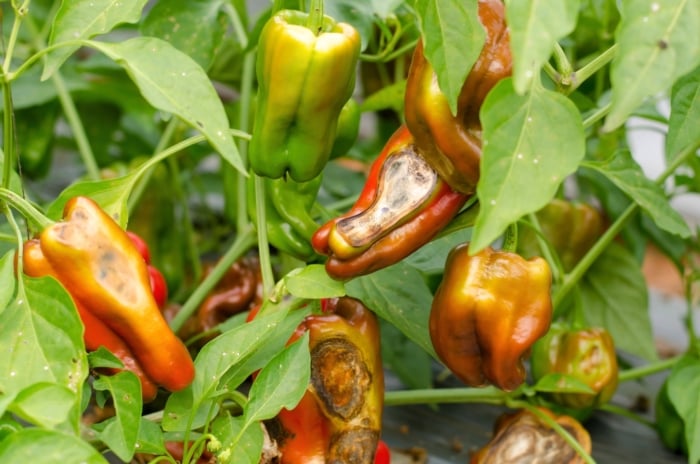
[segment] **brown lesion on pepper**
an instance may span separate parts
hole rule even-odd
[[[372,385],[372,376],[360,351],[357,347],[345,338],[330,338],[319,343],[311,350],[311,383],[326,412],[347,421],[355,417],[362,412],[366,397]]]
[[[379,439],[379,431],[367,428],[355,428],[344,430],[332,437],[327,457],[327,463],[332,464],[372,464]]]

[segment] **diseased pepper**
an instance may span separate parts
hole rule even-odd
[[[142,396],[144,402],[154,399],[157,393],[157,387],[151,379],[146,375],[129,346],[111,329],[103,322],[84,304],[71,295],[84,328],[83,337],[87,351],[95,351],[101,346],[107,349],[121,361],[125,369],[134,373],[139,379],[141,384]],[[23,248],[23,272],[30,277],[44,277],[49,276],[61,282],[58,274],[45,257],[38,239],[32,239],[25,242]],[[118,369],[108,369],[107,373],[115,373]]]
[[[177,391],[189,385],[194,376],[194,364],[185,346],[169,328],[155,301],[151,291],[146,263],[128,236],[111,217],[104,212],[94,201],[86,197],[74,197],[66,203],[63,214],[64,220],[53,224],[42,231],[39,238],[41,249],[63,285],[73,297],[91,308],[93,314],[125,341],[146,373],[153,381],[171,391]]]
[[[309,15],[300,11],[282,10],[267,21],[260,35],[256,71],[259,87],[258,101],[249,158],[251,169],[258,175],[275,179],[287,175],[297,182],[310,181],[319,175],[327,162],[335,139],[336,127],[341,110],[352,94],[355,86],[355,75],[360,49],[360,34],[347,23],[338,23],[325,15],[319,30],[308,29]]]
[[[283,178],[275,179],[263,178],[265,194],[266,229],[269,243],[279,250],[303,261],[312,258],[315,254],[310,242],[311,238],[318,226],[310,214],[321,184],[322,176],[319,176],[307,182],[297,182],[289,178]],[[255,180],[253,175],[247,179],[247,202],[248,214],[253,222],[259,227],[255,204]]]
[[[433,68],[424,55],[422,42],[418,43],[413,56],[405,93],[405,112],[406,124],[415,137],[415,141],[426,160],[453,189],[468,194],[474,193],[479,177],[479,167],[481,156],[481,127],[479,112],[485,97],[498,81],[511,74],[512,61],[503,3],[499,0],[479,0],[478,5],[479,18],[486,31],[486,41],[479,56],[462,87],[459,95],[456,116],[451,113],[446,97],[441,91]]]
[[[312,245],[317,252],[329,256],[325,268],[332,278],[345,279],[373,272],[400,261],[429,241],[456,216],[468,197],[451,189],[422,158],[406,126],[401,126],[387,142],[379,156],[372,165],[362,192],[353,207],[345,214],[328,222],[316,231],[312,239]]]
[[[524,462],[531,463],[583,464],[584,460],[550,425],[532,412],[524,409],[514,413],[507,413],[499,417],[495,425],[493,435],[489,443],[472,455],[469,464],[519,464]],[[564,415],[559,416],[544,408],[537,408],[541,414],[548,416],[571,435],[581,446],[583,450],[590,454],[592,446],[590,436],[586,430],[577,420],[572,417]]]
[[[513,390],[523,382],[526,375],[523,362],[534,342],[547,332],[552,318],[551,285],[551,272],[544,258],[537,258],[527,261],[515,253],[496,251],[489,247],[473,256],[469,255],[468,244],[460,244],[448,253],[443,278],[434,296],[429,319],[429,331],[435,351],[444,364],[460,379],[469,386],[482,386],[490,383],[504,390]]]
[[[565,271],[571,271],[604,232],[605,226],[602,213],[594,207],[585,203],[572,202],[560,199],[554,199],[535,214],[537,218],[543,235],[557,254]],[[528,227],[520,228],[517,251],[524,257],[542,256],[536,233]]]
[[[308,330],[311,359],[311,377],[308,389],[301,401],[293,410],[282,409],[271,429],[271,435],[277,440],[280,451],[282,464],[337,463],[372,464],[378,447],[381,429],[384,383],[379,342],[379,330],[376,318],[360,301],[349,297],[325,300],[324,314],[306,316],[289,343]]]
[[[531,363],[532,374],[535,381],[551,373],[563,374],[573,377],[589,386],[594,393],[555,392],[547,395],[557,404],[577,410],[586,410],[606,404],[612,397],[616,390],[618,382],[618,366],[614,343],[608,331],[599,327],[571,330],[561,325],[554,325],[544,337],[535,343],[532,350]]]

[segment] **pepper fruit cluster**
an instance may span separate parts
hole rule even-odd
[[[311,359],[311,377],[307,390],[298,405],[292,410],[283,409],[269,426],[271,436],[277,441],[281,457],[280,464],[305,464],[315,462],[373,464],[380,440],[384,387],[384,382],[379,341],[379,329],[376,316],[358,300],[348,297],[322,300],[323,314],[311,314],[305,318],[289,341],[293,342],[308,330]]]
[[[429,318],[429,329],[432,342],[437,354],[442,361],[457,377],[470,386],[483,386],[490,383],[504,390],[513,390],[523,383],[526,375],[523,360],[533,344],[548,331],[552,317],[552,305],[550,293],[551,281],[550,269],[545,259],[537,258],[527,261],[515,253],[494,250],[489,247],[472,256],[469,255],[468,244],[461,244],[451,250],[447,258],[443,279],[434,296]]]
[[[182,389],[190,384],[194,376],[194,364],[187,349],[168,326],[154,297],[146,260],[127,233],[92,200],[86,197],[74,197],[66,203],[62,220],[44,229],[37,239],[29,240],[24,247],[23,267],[27,275],[38,277],[51,276],[60,282],[72,297],[85,328],[84,337],[87,349],[93,350],[102,345],[121,359],[126,369],[133,371],[141,379],[143,400],[150,400],[155,396],[157,384],[173,392]]]
[[[250,148],[250,166],[255,174],[274,179],[290,176],[296,182],[308,182],[319,175],[328,161],[335,139],[338,120],[343,107],[351,96],[355,86],[355,73],[360,50],[360,35],[353,27],[324,15],[318,30],[309,29],[310,15],[300,11],[282,10],[272,16],[264,26],[259,39],[256,72],[259,86],[258,103]]]

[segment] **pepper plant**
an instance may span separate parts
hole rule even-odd
[[[0,193],[0,462],[108,462],[273,462],[371,462],[388,459],[381,437],[382,408],[406,404],[483,402],[518,410],[497,428],[498,443],[517,443],[520,425],[542,427],[541,437],[557,435],[555,455],[594,463],[595,449],[585,430],[585,419],[601,409],[650,425],[663,444],[686,455],[689,463],[700,461],[700,348],[693,318],[698,278],[698,235],[674,205],[678,195],[700,193],[700,3],[693,0],[409,0],[271,1],[215,0],[3,0],[1,39],[2,144]],[[657,246],[677,268],[685,286],[687,346],[675,357],[658,359],[641,262],[649,245]],[[644,173],[630,140],[633,120],[653,123],[665,133],[663,173],[653,178]],[[653,415],[639,416],[615,403],[615,386],[658,373],[666,375]],[[509,453],[494,441],[474,456],[481,463]],[[384,371],[398,377],[405,389],[382,392]],[[605,334],[604,344],[582,343],[575,334]],[[290,431],[325,430],[312,438]],[[489,282],[489,295],[475,289],[478,282]],[[440,371],[456,377],[445,388]],[[541,441],[521,449],[545,450]]]

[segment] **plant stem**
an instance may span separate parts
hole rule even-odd
[[[615,414],[645,425],[649,427],[653,428],[655,427],[654,423],[647,420],[634,413],[627,409],[610,403],[606,403],[599,408],[600,410]]]
[[[317,35],[322,32],[323,28],[324,18],[324,4],[323,0],[311,0],[309,14],[307,22],[307,27],[313,32]]]
[[[38,230],[42,230],[54,223],[30,203],[29,201],[10,190],[5,188],[0,188],[0,200],[6,202],[19,212],[26,219],[35,224]]]
[[[559,76],[559,85],[568,88],[572,86],[573,74],[573,68],[565,52],[559,43],[555,43],[554,50],[554,59],[557,64],[557,72]]]
[[[267,235],[266,220],[266,195],[264,185],[265,180],[262,177],[255,175],[254,181],[255,185],[255,201],[257,224],[258,250],[260,263],[263,291],[263,299],[269,297],[274,287],[274,277],[270,257],[269,244]]]
[[[232,244],[225,254],[221,257],[212,270],[182,306],[180,310],[172,320],[169,325],[176,333],[196,310],[212,288],[219,282],[221,278],[234,262],[242,256],[249,248],[255,244],[255,240],[252,228],[248,228],[239,232]]]
[[[614,57],[617,51],[618,45],[616,43],[610,47],[577,71],[573,73],[571,82],[567,89],[567,93],[570,93],[577,89],[580,85],[604,66],[608,64]]]
[[[670,369],[682,358],[682,354],[671,358],[659,361],[642,366],[628,369],[619,372],[618,379],[619,382],[624,382],[639,379],[662,371]]]
[[[26,9],[24,5],[23,6],[15,9],[15,14],[10,35],[9,35],[7,47],[5,51],[5,58],[3,64],[3,70],[4,74],[8,74],[10,70],[11,62],[13,55],[15,46],[22,20],[22,18],[26,13]],[[25,11],[19,11],[19,9],[23,9]]]
[[[516,250],[518,242],[518,228],[517,221],[509,225],[506,230],[503,240],[502,251],[510,252],[514,253]]]
[[[11,91],[11,84],[4,79],[2,83],[3,99],[3,155],[3,162],[2,183],[0,186],[3,188],[9,188],[13,168],[16,162],[15,141],[14,118],[14,114]]]
[[[21,277],[23,270],[23,250],[22,241],[23,239],[21,231],[9,207],[6,203],[2,203],[2,208],[3,212],[15,235],[17,242],[17,250],[16,254],[17,258],[16,265],[18,278],[16,279],[17,283],[17,295],[21,295],[24,294],[23,281]]]
[[[485,387],[483,388],[460,388],[438,389],[424,389],[393,391],[387,391],[384,395],[384,402],[385,406],[394,406],[414,404],[430,404],[434,403],[438,404],[457,403],[481,403],[497,405],[505,405],[510,395],[501,390],[494,387]]]
[[[592,126],[606,116],[609,112],[612,107],[612,103],[609,102],[602,107],[598,108],[585,119],[582,124],[584,129],[588,128]]]

